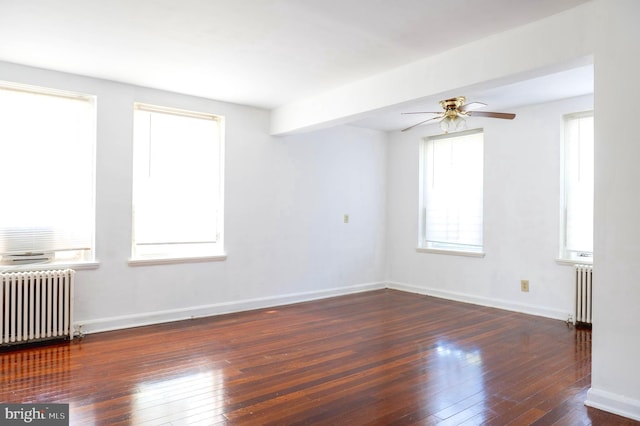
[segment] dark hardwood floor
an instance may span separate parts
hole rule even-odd
[[[575,329],[559,321],[389,290],[383,290],[281,307],[119,331],[89,335],[82,340],[0,353],[0,401],[15,403],[69,403],[71,424],[86,425],[250,424],[412,425],[417,424],[467,425],[483,424],[494,425],[629,425],[640,423],[583,406],[590,383],[591,332]]]

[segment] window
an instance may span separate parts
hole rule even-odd
[[[136,103],[134,112],[133,240],[132,249],[132,260],[150,258],[177,258],[214,256],[222,254],[223,184],[223,118],[214,115],[166,108]]]
[[[593,214],[594,192],[594,133],[593,112],[587,112],[564,116],[563,163],[563,179],[561,204],[562,208],[561,250],[560,257],[567,260],[590,261],[592,257],[593,247]]]
[[[419,248],[445,250],[481,254],[483,249],[483,134],[480,129],[426,138],[421,146],[420,197],[420,233]]]
[[[95,119],[95,97],[35,87],[0,82],[0,159],[0,181],[2,185],[2,208],[0,212],[0,254],[3,264],[12,264],[44,262],[55,260],[76,261],[89,261],[94,259],[94,227],[95,220],[94,187],[94,175],[96,132]]]

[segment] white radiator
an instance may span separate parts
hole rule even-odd
[[[4,273],[0,274],[0,345],[10,345],[50,339],[66,338],[73,339],[73,317],[74,269],[59,270],[37,271]]]
[[[578,326],[582,326],[591,327],[592,323],[592,265],[576,265],[575,268],[576,301],[575,308],[575,324]]]

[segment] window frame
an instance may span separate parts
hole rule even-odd
[[[568,156],[568,123],[572,120],[578,120],[582,118],[594,118],[594,110],[588,110],[563,115],[562,120],[562,127],[560,149],[560,219],[559,242],[559,253],[557,261],[561,263],[576,264],[589,264],[593,262],[593,251],[583,250],[572,250],[567,247],[569,227],[568,220],[568,192],[569,194],[567,170],[568,168],[567,162],[569,161]]]
[[[133,148],[134,152],[132,180],[132,211],[131,256],[128,262],[131,266],[142,265],[211,261],[227,259],[224,249],[224,195],[225,135],[224,116],[206,112],[201,112],[140,102],[134,102],[134,119]],[[140,148],[136,143],[136,115],[138,111],[199,119],[211,120],[217,123],[216,135],[214,135],[218,159],[217,170],[217,192],[215,226],[215,241],[211,241],[206,244],[199,242],[192,242],[176,243],[170,242],[137,244],[136,239],[136,207],[137,195],[141,189],[136,181],[137,157],[136,150]],[[141,246],[170,247],[175,249],[155,253],[139,249]],[[148,154],[145,161],[150,161]],[[209,249],[201,249],[205,246]]]
[[[484,128],[476,128],[457,132],[424,137],[420,142],[419,165],[419,192],[418,215],[418,241],[416,251],[424,253],[433,253],[454,255],[472,257],[485,257],[484,232]],[[481,135],[482,148],[481,169],[482,181],[481,210],[481,223],[480,227],[481,239],[481,245],[473,245],[442,241],[443,242],[427,241],[427,224],[426,199],[427,197],[425,188],[426,182],[426,178],[425,174],[429,171],[426,163],[428,159],[428,145],[433,142],[445,139],[452,139],[477,134]]]
[[[83,209],[86,209],[87,216],[85,221],[86,227],[83,233],[86,237],[81,240],[87,243],[87,247],[71,247],[56,249],[36,250],[42,252],[42,256],[32,256],[44,258],[40,260],[32,260],[8,262],[5,258],[0,264],[0,271],[13,270],[25,270],[46,269],[52,266],[61,267],[73,267],[77,269],[92,269],[98,266],[96,260],[96,175],[97,129],[97,95],[90,94],[41,86],[5,81],[0,81],[0,90],[71,100],[85,103],[87,109],[86,116],[89,120],[84,122],[78,129],[84,128],[81,133],[82,143],[90,144],[86,148],[88,157],[83,159],[91,163],[87,165],[90,169],[84,178],[88,180],[85,185],[91,189]],[[27,256],[29,253],[40,254],[33,252],[24,252]],[[74,188],[69,188],[69,192],[74,192]],[[49,229],[48,233],[55,232]]]

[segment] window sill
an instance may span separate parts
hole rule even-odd
[[[457,256],[472,257],[481,258],[485,257],[485,252],[464,251],[460,250],[440,249],[432,248],[416,247],[416,252],[421,253],[429,253],[451,255]]]
[[[591,258],[577,259],[568,259],[558,258],[554,260],[556,261],[555,262],[560,265],[571,266],[586,264],[587,265],[592,265],[593,263],[593,259]]]
[[[14,265],[0,265],[0,273],[5,272],[41,271],[43,270],[60,269],[89,270],[98,269],[100,264],[96,261],[83,261],[79,262],[60,262],[38,263]]]
[[[188,263],[205,262],[224,261],[227,257],[227,253],[216,255],[199,256],[183,257],[161,257],[153,258],[155,257],[141,258],[132,258],[128,260],[128,266],[145,266],[154,265],[171,264]]]

